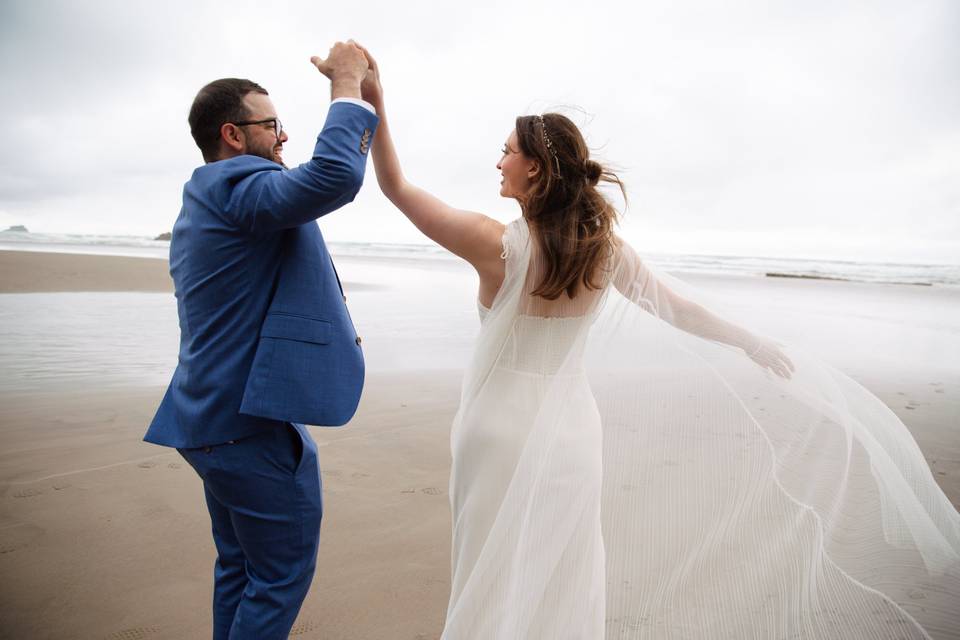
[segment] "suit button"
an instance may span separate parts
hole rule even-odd
[[[347,301],[347,297],[344,295],[342,296],[343,302],[346,302]]]
[[[205,446],[203,449],[204,452],[209,454],[212,450],[212,447],[210,446]]]
[[[358,346],[361,345],[362,340],[360,336],[357,336],[355,342]]]

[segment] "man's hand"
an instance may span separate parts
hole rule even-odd
[[[363,52],[351,39],[346,42],[336,42],[331,48],[326,59],[315,56],[311,57],[311,61],[319,71],[329,78],[331,82],[331,99],[343,97],[361,98],[360,86],[369,68],[366,57]]]
[[[358,48],[362,51],[366,58],[369,68],[361,84],[361,97],[375,107],[378,113],[382,113],[383,101],[383,89],[380,80],[378,65],[373,57],[367,49],[361,45],[357,44]]]

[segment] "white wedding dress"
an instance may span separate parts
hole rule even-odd
[[[490,310],[480,308],[482,326],[451,433],[452,583],[444,640],[593,640],[608,638],[960,638],[960,517],[935,483],[916,444],[894,414],[855,382],[824,364],[790,351],[797,368],[790,381],[772,375],[730,344],[765,346],[765,342],[698,305],[680,281],[651,272],[625,243],[612,258],[601,289],[551,301],[529,295],[544,269],[523,218],[509,225],[504,236],[506,276]]]

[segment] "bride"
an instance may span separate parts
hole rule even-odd
[[[618,178],[592,159],[577,126],[558,113],[518,117],[497,166],[502,175],[500,194],[519,202],[522,217],[506,226],[484,215],[455,209],[405,180],[390,133],[376,63],[367,55],[372,69],[362,89],[381,117],[372,150],[378,182],[385,195],[427,236],[473,265],[478,273],[481,329],[451,431],[452,585],[443,637],[448,640],[650,638],[944,638],[960,636],[960,517],[941,492],[905,427],[878,399],[841,373],[801,353],[784,354],[779,345],[708,311],[684,283],[650,269],[614,231],[616,212],[596,188],[601,180],[623,187]]]

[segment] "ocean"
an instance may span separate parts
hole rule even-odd
[[[956,264],[891,263],[752,256],[641,253],[644,258],[661,269],[670,272],[847,280],[847,281],[934,286],[960,286],[960,255]],[[146,237],[128,236],[31,233],[16,231],[2,231],[0,235],[0,250],[13,250],[143,257],[168,258],[169,242]],[[436,244],[367,243],[361,242],[328,242],[333,256],[346,257],[448,261],[459,260]]]
[[[645,257],[662,269],[690,274],[682,279],[721,300],[733,319],[792,344],[806,343],[820,356],[849,373],[871,371],[942,373],[955,378],[960,357],[960,267],[939,265],[895,265],[690,255]],[[67,292],[0,294],[0,394],[51,390],[166,385],[177,362],[179,334],[175,299],[171,293]],[[469,266],[435,246],[361,243],[331,243],[356,328],[362,337],[368,372],[443,370],[457,376],[469,360],[480,325],[476,304],[477,276]],[[166,258],[170,243],[135,237],[0,233],[0,249]],[[780,278],[717,278],[713,274],[761,276],[774,271],[805,277],[885,282],[923,283],[931,286],[879,286],[841,282],[812,283]]]

